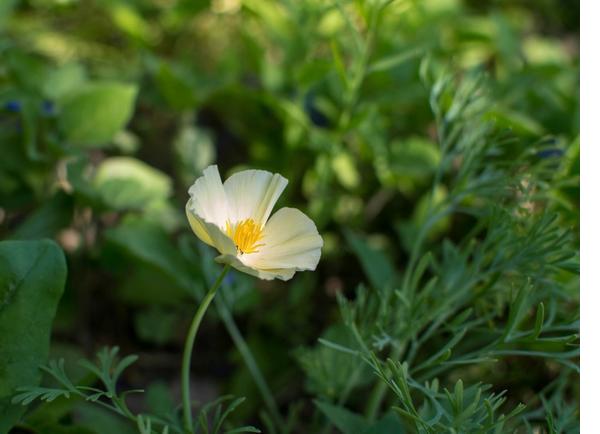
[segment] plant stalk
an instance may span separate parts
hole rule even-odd
[[[228,332],[255,382],[271,416],[280,432],[285,432],[285,424],[272,393],[252,353],[234,320],[222,296],[218,295],[215,301],[217,310]]]
[[[187,334],[182,361],[181,376],[182,401],[184,420],[184,428],[186,433],[193,434],[193,430],[192,413],[190,397],[190,374],[191,358],[195,339],[201,322],[205,314],[230,266],[227,263],[213,285],[203,298],[193,319]]]

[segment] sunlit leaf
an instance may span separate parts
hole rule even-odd
[[[156,203],[165,201],[171,193],[172,180],[165,174],[143,162],[134,158],[126,157],[113,157],[103,161],[97,170],[94,180],[94,185],[103,201],[110,207],[117,210],[137,209],[149,207]]]
[[[90,147],[107,144],[117,132],[124,128],[133,113],[137,89],[134,85],[112,82],[104,82],[102,83],[91,83],[83,86],[76,91],[70,93],[60,101],[61,112],[59,119],[60,127],[67,140],[77,146]]]

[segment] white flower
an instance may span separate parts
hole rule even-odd
[[[186,213],[194,233],[204,242],[216,248],[222,254],[215,259],[220,263],[230,264],[236,269],[263,279],[271,280],[275,278],[288,281],[297,271],[314,270],[320,258],[323,241],[313,221],[298,209],[290,208],[281,208],[270,217],[275,203],[289,181],[280,175],[261,170],[247,170],[236,173],[222,183],[217,166],[213,165],[205,169],[189,190],[190,198],[186,206]]]

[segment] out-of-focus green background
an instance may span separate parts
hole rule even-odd
[[[126,377],[127,386],[148,388],[150,405],[161,406],[169,395],[177,400],[179,356],[186,328],[194,309],[193,299],[212,278],[214,253],[198,243],[188,227],[184,211],[188,188],[207,165],[217,163],[223,176],[245,168],[259,168],[283,174],[290,182],[277,206],[296,206],[314,219],[326,243],[317,272],[299,274],[290,282],[264,282],[236,273],[229,277],[226,295],[239,326],[270,385],[283,414],[296,416],[296,432],[311,432],[319,418],[311,399],[336,394],[337,384],[311,376],[310,352],[326,329],[340,319],[335,294],[353,297],[356,286],[371,276],[360,251],[377,252],[400,274],[405,268],[428,202],[442,201],[448,192],[442,180],[432,200],[429,191],[442,157],[425,71],[460,77],[479,70],[490,101],[485,118],[517,140],[519,149],[541,149],[537,156],[569,161],[551,192],[550,208],[559,213],[560,223],[578,238],[579,2],[555,0],[397,0],[373,22],[375,0],[211,0],[0,0],[0,239],[55,238],[67,254],[68,282],[54,325],[51,355],[72,360],[91,355],[103,345],[119,345],[123,353],[139,353],[141,361]],[[193,369],[193,390],[202,401],[228,392],[249,398],[232,417],[261,427],[262,399],[216,313],[211,312],[200,333]],[[530,400],[556,377],[556,365],[529,359],[509,359],[472,377],[510,391],[510,403]],[[456,216],[439,220],[425,242],[433,249],[445,239],[462,240],[476,223],[476,217]],[[77,419],[103,434],[117,422],[82,405]],[[569,290],[565,305],[577,312],[577,281],[562,279]],[[348,406],[360,409],[360,396],[353,397]],[[577,402],[576,391],[569,391],[569,402]],[[148,408],[141,399],[131,406]]]

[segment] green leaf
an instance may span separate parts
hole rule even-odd
[[[13,10],[16,4],[16,0],[5,0],[1,2],[0,3],[0,29],[4,29],[3,28],[5,24],[13,13]]]
[[[49,350],[51,328],[57,306],[63,291],[67,272],[64,254],[54,242],[47,240],[39,241],[0,241],[0,434],[6,433],[18,420],[26,408],[11,404],[10,400],[18,387],[38,385],[41,376],[40,365],[46,362]]]
[[[374,62],[368,69],[367,74],[371,74],[371,73],[389,70],[394,68],[423,54],[424,51],[422,47],[417,47],[415,48],[410,48],[395,54],[386,57]]]
[[[333,405],[322,401],[314,401],[318,409],[323,412],[332,423],[344,434],[363,434],[368,428],[368,423],[363,417],[348,410],[342,407]]]
[[[61,113],[59,119],[59,126],[69,142],[84,147],[92,147],[107,144],[117,132],[123,128],[132,116],[137,92],[137,88],[133,85],[114,82],[86,84],[79,91],[68,94],[61,102]]]
[[[489,112],[489,116],[496,122],[499,127],[509,128],[517,134],[527,136],[542,136],[546,129],[535,119],[526,114],[521,112],[498,108],[498,109]]]
[[[160,171],[135,158],[125,157],[113,157],[103,161],[96,173],[94,180],[94,185],[103,201],[108,206],[116,210],[139,209],[144,209],[161,202],[166,201],[171,192],[171,181],[169,177]]]
[[[191,80],[180,70],[175,66],[163,61],[158,67],[155,76],[156,86],[163,97],[172,108],[179,110],[194,109],[198,104],[199,98]]]
[[[45,237],[52,237],[56,235],[59,230],[65,227],[71,222],[73,211],[73,197],[62,192],[59,192],[52,197],[47,199],[39,208],[29,215],[25,221],[16,229],[11,238],[16,239],[39,239]]]
[[[534,329],[531,336],[532,339],[537,339],[539,336],[541,332],[544,322],[544,317],[545,313],[543,301],[538,304],[538,308],[536,313],[536,317]]]
[[[403,140],[396,140],[390,143],[390,164],[393,171],[403,177],[421,179],[431,175],[440,163],[441,159],[440,151],[437,145],[425,137],[413,136]]]
[[[363,434],[402,434],[406,432],[399,417],[395,413],[389,412],[381,419],[367,429]]]
[[[525,313],[527,300],[529,294],[530,288],[529,284],[526,284],[519,289],[514,301],[510,304],[509,315],[502,338],[505,341],[510,341],[511,335],[518,327]]]
[[[175,312],[163,310],[156,306],[153,306],[148,309],[135,313],[134,323],[136,332],[142,341],[164,346],[173,336],[179,321],[178,314]]]
[[[84,427],[78,426],[66,426],[60,425],[53,424],[40,427],[36,429],[36,433],[41,434],[96,434],[96,432]]]
[[[353,251],[360,261],[364,271],[368,278],[371,284],[374,288],[381,289],[392,282],[394,278],[394,267],[392,263],[383,251],[374,248],[368,244],[366,240],[350,231],[345,231],[346,237]]]
[[[152,25],[143,18],[134,8],[123,3],[117,3],[110,4],[109,9],[114,23],[119,29],[133,38],[148,44],[151,44],[155,42],[158,35],[157,32],[158,28]]]
[[[174,401],[167,383],[161,381],[157,381],[150,384],[148,387],[145,396],[145,402],[149,412],[158,416],[165,416],[177,413],[176,412],[176,404]]]
[[[332,160],[332,167],[341,185],[348,189],[352,189],[358,187],[360,184],[360,175],[357,169],[354,161],[350,154],[342,151],[335,155]]]
[[[166,233],[160,226],[137,219],[131,219],[126,221],[118,227],[107,231],[107,238],[110,242],[119,247],[135,258],[159,270],[174,281],[182,289],[193,295],[197,295],[202,286],[200,271],[188,262],[185,257],[173,244]]]
[[[448,191],[444,185],[439,185],[434,191],[423,195],[417,203],[414,209],[412,219],[408,221],[399,222],[396,227],[398,232],[407,251],[412,250],[417,239],[417,235],[421,228],[426,228],[426,232],[428,240],[433,240],[445,233],[450,228],[450,217],[443,212],[448,196]]]
[[[119,415],[110,412],[92,403],[83,403],[78,407],[77,411],[79,422],[81,426],[91,430],[98,434],[112,433],[127,434],[137,434],[137,430],[134,429],[131,424]]]
[[[226,431],[225,434],[229,434],[248,433],[261,433],[262,431],[252,426],[244,426],[242,427],[241,427]]]
[[[344,395],[349,387],[365,384],[372,376],[358,355],[358,351],[350,347],[355,345],[355,338],[347,327],[340,325],[336,325],[328,328],[319,340],[319,345],[312,348],[302,348],[296,351],[296,357],[306,377],[306,386],[308,390],[318,396],[322,396],[332,400]]]
[[[86,74],[84,69],[80,64],[72,63],[60,67],[49,72],[47,77],[43,85],[42,91],[46,97],[52,100],[58,100],[65,97],[70,94],[77,91],[86,81]]]
[[[455,401],[457,409],[457,413],[460,413],[462,411],[464,399],[464,389],[462,379],[459,379],[455,385],[454,393]]]
[[[182,128],[176,137],[174,143],[174,148],[176,155],[179,168],[179,173],[185,184],[191,185],[202,170],[215,161],[216,156],[216,152],[212,137],[208,131],[194,126],[189,125]]]

